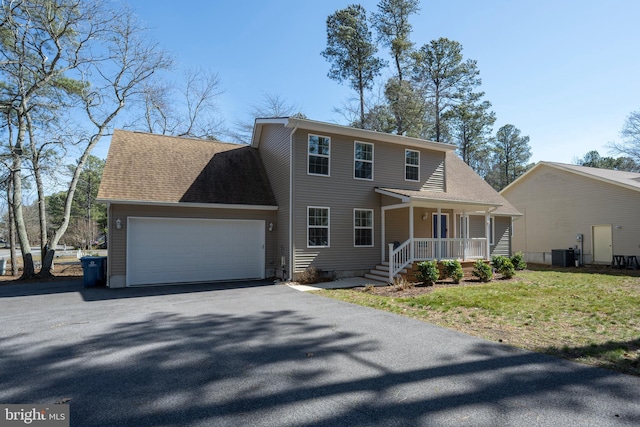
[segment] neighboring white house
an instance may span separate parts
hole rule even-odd
[[[513,250],[524,252],[526,262],[550,264],[552,249],[574,248],[581,251],[583,264],[610,264],[614,255],[640,257],[640,173],[618,171],[551,162],[540,162],[500,192],[501,194],[525,216],[514,222],[514,233],[512,238]]]

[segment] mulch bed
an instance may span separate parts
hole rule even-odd
[[[476,278],[463,278],[457,285],[450,280],[440,280],[431,286],[426,286],[419,283],[411,283],[411,287],[406,287],[393,285],[376,287],[372,289],[371,288],[359,287],[354,289],[356,290],[382,296],[393,297],[414,297],[430,293],[438,289],[465,286],[475,286],[485,284]],[[492,282],[497,281],[503,283],[507,283],[515,281],[515,278],[509,279],[503,279],[499,277],[493,279]]]

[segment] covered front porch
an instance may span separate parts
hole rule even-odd
[[[435,192],[418,192],[404,191],[402,195],[395,190],[376,189],[382,196],[381,219],[381,235],[382,239],[381,262],[388,262],[388,279],[391,283],[396,275],[411,263],[429,260],[443,260],[456,259],[462,261],[490,258],[492,238],[492,222],[491,213],[500,205],[478,202],[466,202],[446,199],[446,194]]]

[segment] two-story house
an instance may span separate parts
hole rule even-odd
[[[521,214],[477,175],[455,153],[451,145],[297,118],[257,119],[250,146],[122,131],[114,132],[98,198],[108,204],[109,224],[108,285],[114,287],[150,284],[273,278],[290,279],[312,266],[335,278],[364,275],[384,262],[377,270],[384,281],[412,262],[428,259],[486,259],[495,254],[510,255],[512,220]]]

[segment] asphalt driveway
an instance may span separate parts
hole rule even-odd
[[[249,283],[238,286],[202,285],[132,289],[84,289],[79,282],[0,286],[0,403],[70,403],[73,426],[504,426],[640,426],[640,378],[581,365],[496,344],[422,322],[297,291],[284,285]]]

